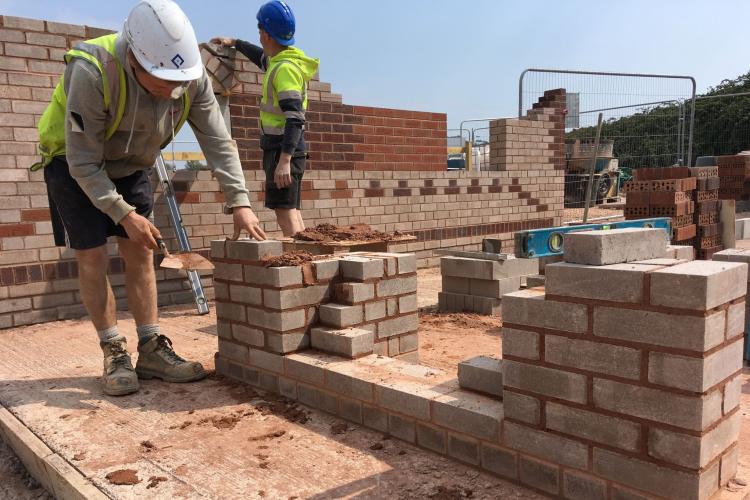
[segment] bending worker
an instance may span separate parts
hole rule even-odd
[[[31,169],[43,167],[47,185],[55,243],[76,250],[82,299],[98,334],[104,357],[103,391],[111,396],[137,392],[139,379],[159,378],[169,382],[190,382],[206,377],[201,363],[188,361],[176,354],[169,339],[160,333],[157,316],[157,297],[153,255],[160,232],[147,218],[153,209],[154,197],[149,171],[163,147],[170,142],[185,121],[189,123],[226,197],[225,212],[233,214],[235,238],[243,229],[256,239],[266,239],[251,208],[236,146],[231,139],[201,61],[198,45],[191,23],[179,7],[171,0],[143,0],[132,9],[121,32],[82,42],[66,54],[67,67],[39,124],[40,150],[44,159]],[[108,236],[117,236],[119,251],[125,262],[126,289],[129,307],[136,322],[138,338],[138,359],[134,370],[124,337],[117,330],[114,296],[107,277],[108,259],[105,245]]]
[[[307,153],[304,139],[305,111],[307,107],[306,83],[318,72],[319,60],[307,57],[304,52],[294,46],[295,20],[292,10],[284,2],[273,0],[263,5],[257,13],[259,36],[261,47],[238,39],[219,37],[212,39],[213,43],[234,47],[264,72],[260,110],[261,138],[265,176],[265,207],[275,210],[278,223],[284,235],[290,237],[305,229],[301,214],[301,187]]]

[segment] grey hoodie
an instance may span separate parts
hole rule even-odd
[[[178,122],[182,108],[181,100],[165,100],[152,97],[137,81],[127,60],[127,41],[119,35],[116,46],[116,55],[124,67],[127,77],[127,96],[125,112],[115,133],[108,141],[103,140],[107,124],[102,104],[102,76],[90,63],[75,57],[66,68],[64,81],[67,98],[66,123],[66,155],[70,172],[95,206],[117,223],[135,208],[127,203],[117,191],[111,179],[121,178],[152,167],[163,143],[172,136],[173,125]],[[227,207],[250,206],[248,195],[236,145],[230,136],[205,71],[201,78],[190,83],[187,91],[192,99],[188,121],[214,174],[224,191]],[[80,117],[80,122],[73,119],[73,112]]]

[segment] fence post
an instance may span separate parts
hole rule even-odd
[[[599,112],[596,137],[592,154],[591,162],[587,184],[586,194],[583,218],[584,225],[587,221],[589,207],[592,195],[593,183],[596,167],[596,161],[598,154],[603,118],[603,113]]]

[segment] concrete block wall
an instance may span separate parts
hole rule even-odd
[[[496,260],[451,256],[441,258],[442,290],[439,294],[439,311],[444,312],[473,312],[486,315],[500,315],[501,296],[521,289],[522,277],[539,274],[539,261],[535,259],[519,259],[511,257],[505,260]]]
[[[660,260],[649,263],[623,263],[600,266],[562,263],[546,266],[546,291],[532,288],[503,297],[503,396],[504,408],[503,445],[519,452],[519,481],[547,493],[572,498],[647,498],[708,499],[735,475],[740,421],[739,402],[747,272],[747,265],[725,262]]]
[[[368,253],[344,254],[318,260],[299,266],[265,267],[261,259],[282,254],[281,242],[242,240],[235,241],[217,240],[212,242],[211,257],[216,266],[214,274],[220,355],[239,362],[246,362],[263,353],[286,354],[303,350],[311,346],[318,349],[354,358],[372,353],[416,361],[418,337],[416,258],[413,254]]]
[[[744,263],[750,265],[750,250],[734,249],[728,249],[715,253],[712,257],[713,261]],[[744,345],[744,359],[750,362],[750,312],[746,301],[744,330],[745,334]],[[748,292],[750,292],[750,279],[749,277],[748,286]],[[743,219],[746,221],[750,221],[750,219]]]

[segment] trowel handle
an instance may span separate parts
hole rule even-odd
[[[170,257],[170,253],[167,248],[163,240],[159,238],[155,238],[158,246],[164,253],[166,257]]]

